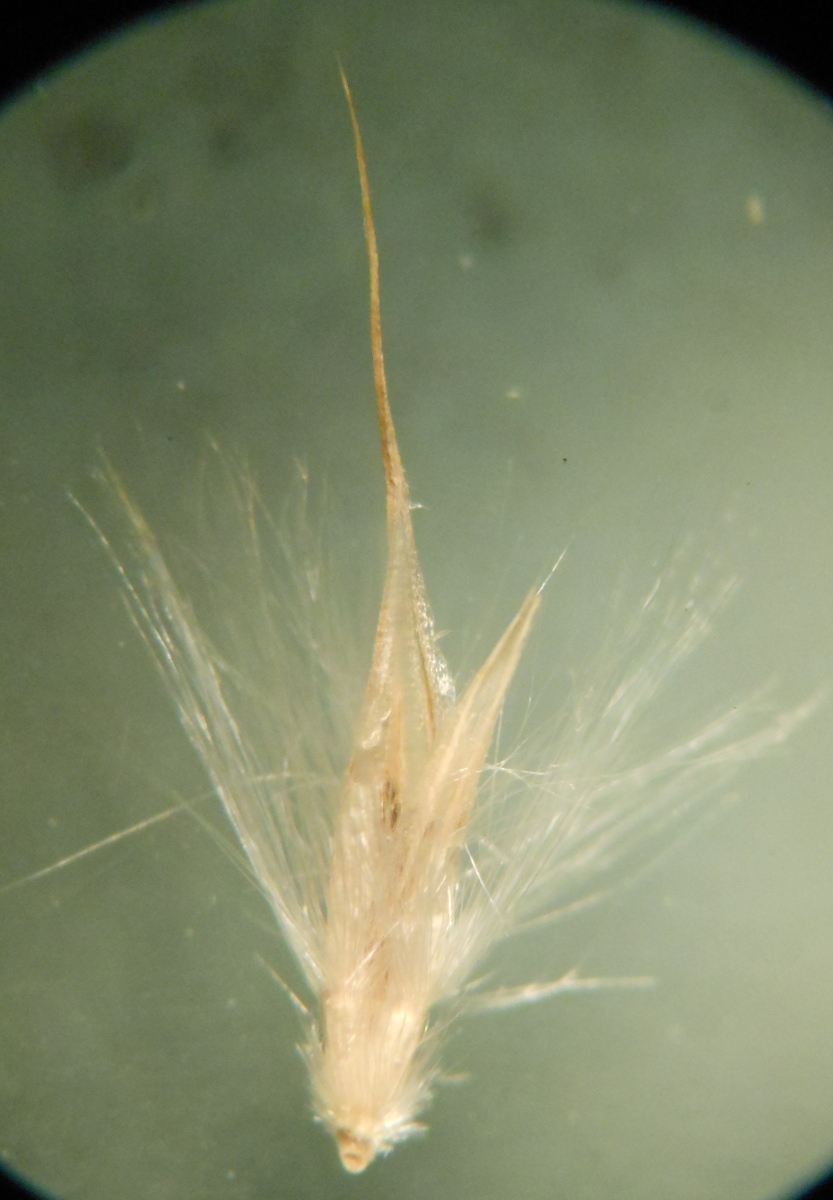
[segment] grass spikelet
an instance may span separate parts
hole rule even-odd
[[[177,581],[156,537],[115,470],[105,460],[98,476],[112,507],[109,518],[90,518],[118,571],[128,608],[159,666],[185,729],[237,835],[250,875],[265,898],[301,969],[309,999],[304,1046],[315,1114],[334,1139],[344,1168],[354,1174],[419,1130],[438,1074],[443,1028],[465,1009],[501,1008],[610,982],[576,975],[485,992],[471,982],[495,944],[517,929],[567,908],[589,892],[606,870],[672,824],[707,794],[725,787],[738,764],[785,740],[813,704],[772,719],[761,696],[728,706],[699,731],[659,752],[640,757],[638,731],[680,666],[701,643],[732,590],[684,574],[685,553],[661,571],[631,618],[614,624],[616,642],[602,643],[537,756],[531,742],[489,761],[503,704],[541,604],[542,586],[533,587],[459,698],[438,643],[416,549],[409,492],[389,404],[382,345],[378,254],[363,147],[349,85],[342,74],[356,145],[369,266],[371,344],[386,493],[387,564],[377,626],[363,668],[344,656],[349,641],[331,618],[338,607],[321,594],[332,578],[309,553],[306,472],[299,467],[296,517],[273,522],[248,470],[213,450],[209,458],[225,479],[217,494],[237,525],[235,566],[211,583],[215,616],[229,618],[216,638]],[[245,602],[225,605],[228,588]]]

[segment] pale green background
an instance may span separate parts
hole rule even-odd
[[[833,495],[833,124],[823,103],[740,50],[644,8],[566,1],[367,3],[237,3],[187,9],[87,55],[19,99],[0,123],[0,736],[2,881],[12,882],[205,786],[159,682],[124,613],[110,569],[67,495],[84,489],[99,444],[124,468],[157,526],[172,525],[198,471],[205,431],[246,450],[277,505],[301,456],[354,518],[371,588],[380,580],[382,495],[366,333],[366,277],[352,146],[335,56],[351,76],[369,155],[382,255],[384,312],[394,409],[414,495],[424,569],[451,664],[470,671],[526,591],[569,541],[518,688],[531,696],[539,675],[570,671],[598,644],[610,590],[628,561],[637,594],[660,556],[691,534],[744,588],[659,715],[679,733],[774,675],[786,708],[832,677],[833,576],[829,552]],[[550,978],[578,962],[587,973],[656,975],[655,991],[579,997],[467,1023],[447,1050],[446,1064],[471,1078],[437,1094],[428,1135],[352,1180],[309,1115],[294,1015],[255,955],[292,973],[259,900],[196,824],[181,816],[28,886],[0,894],[0,1153],[57,1196],[124,1200],[373,1197],[544,1200],[761,1200],[796,1185],[833,1154],[833,837],[831,709],[825,708],[778,754],[738,777],[743,800],[611,905],[517,945],[506,957],[513,978]],[[762,226],[747,217],[750,196],[763,203]]]

